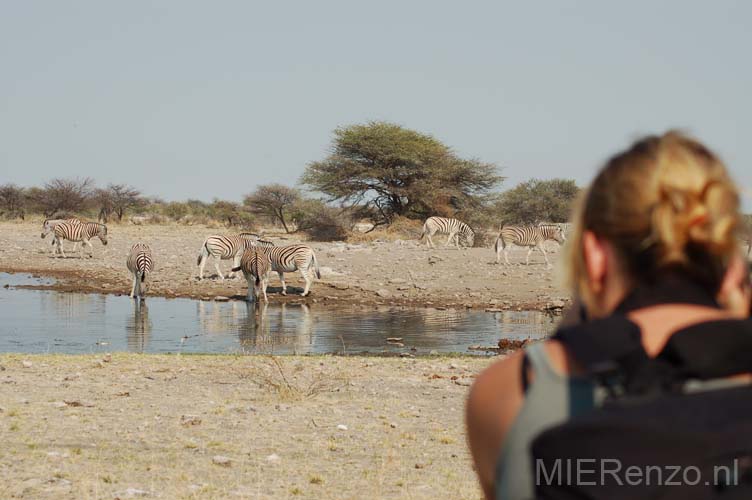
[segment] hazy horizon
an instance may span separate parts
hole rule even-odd
[[[43,2],[4,2],[0,8],[0,51],[5,76],[0,82],[0,181],[32,187],[55,177],[92,177],[100,183],[127,183],[167,200],[239,199],[262,183],[296,184],[306,164],[326,156],[335,127],[384,119],[434,136],[465,156],[500,165],[507,189],[529,178],[569,177],[586,186],[599,164],[642,134],[680,127],[694,134],[723,156],[745,194],[745,209],[752,209],[752,151],[745,144],[752,106],[746,97],[752,82],[752,70],[745,62],[752,35],[746,25],[752,5],[742,1],[605,4],[593,1],[564,4],[493,2],[419,2],[262,4],[255,2],[149,2],[109,3],[91,1]]]

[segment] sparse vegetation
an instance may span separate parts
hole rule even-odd
[[[409,360],[381,358],[310,356],[284,358],[280,371],[269,357],[144,355],[116,353],[105,369],[92,366],[97,357],[53,355],[23,356],[32,360],[34,369],[23,368],[19,355],[0,354],[0,363],[15,383],[0,386],[0,399],[13,402],[33,394],[29,412],[19,408],[24,419],[3,417],[3,454],[19,466],[4,470],[4,498],[124,498],[131,495],[160,498],[275,498],[293,495],[327,500],[365,497],[382,498],[478,498],[480,494],[464,440],[461,408],[468,388],[451,383],[448,375],[458,372],[443,358]],[[320,379],[348,381],[349,391],[336,384],[312,398],[289,399],[276,390],[254,382],[254,374],[267,372],[279,384],[283,373],[289,385],[303,391]],[[91,407],[58,407],[51,403],[70,393],[94,403]],[[438,371],[447,378],[432,380],[431,396],[424,395],[426,374]],[[488,359],[464,358],[473,373],[488,365]],[[200,415],[202,423],[186,427],[180,424],[181,415]],[[382,413],[399,422],[399,433],[376,418]],[[442,422],[434,440],[423,438],[434,422]],[[230,466],[216,466],[214,456],[230,458]],[[227,411],[217,415],[212,410],[228,400]],[[73,384],[64,378],[79,371],[83,375]],[[397,416],[407,405],[414,407],[404,419]],[[407,440],[399,438],[402,432],[421,438]],[[114,395],[128,389],[130,398]],[[152,380],[143,378],[145,374],[159,375]],[[247,378],[234,377],[235,373],[247,373]],[[347,424],[348,430],[338,429],[338,424]],[[12,432],[7,429],[19,419]]]

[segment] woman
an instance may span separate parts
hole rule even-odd
[[[661,289],[664,299],[628,309],[627,318],[640,327],[643,347],[649,356],[657,356],[672,334],[693,324],[748,315],[750,299],[746,264],[739,255],[736,235],[740,222],[738,193],[717,155],[695,140],[675,131],[644,138],[606,162],[576,210],[574,233],[569,246],[567,260],[568,282],[591,319],[607,317],[639,290]],[[467,414],[469,441],[477,472],[486,498],[521,499],[535,498],[530,443],[540,432],[594,409],[593,385],[561,343],[551,339],[495,363],[479,376],[468,399]],[[700,296],[701,300],[684,300],[685,292]]]

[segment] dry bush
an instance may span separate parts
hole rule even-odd
[[[340,373],[333,377],[321,372],[316,373],[313,377],[304,379],[297,373],[295,367],[289,367],[291,363],[275,356],[254,358],[252,364],[236,370],[238,377],[252,382],[275,395],[282,401],[297,401],[313,397],[324,392],[333,392],[349,385],[349,379]]]

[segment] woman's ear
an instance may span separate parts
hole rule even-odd
[[[717,300],[720,305],[734,315],[743,318],[749,317],[750,313],[750,303],[752,295],[752,291],[750,287],[749,269],[745,260],[740,254],[736,253],[731,259],[723,279],[717,296]]]
[[[608,259],[607,250],[604,245],[592,231],[586,231],[583,235],[583,255],[590,291],[592,294],[596,295],[602,292],[604,287],[608,264]]]

